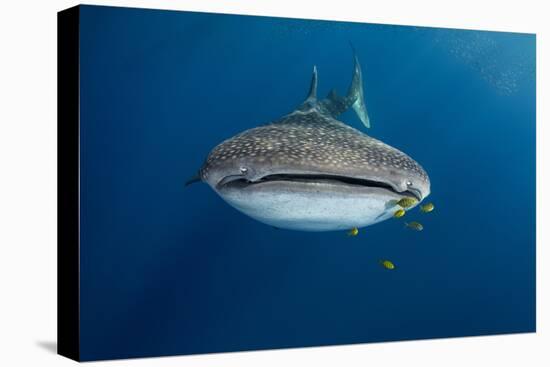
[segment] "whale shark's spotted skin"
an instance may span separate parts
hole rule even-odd
[[[390,218],[399,208],[396,203],[404,197],[414,197],[420,203],[430,192],[430,180],[424,169],[408,155],[337,120],[337,116],[348,108],[353,108],[365,126],[371,127],[363,98],[361,70],[356,57],[352,85],[346,97],[340,97],[333,91],[324,100],[316,101],[317,72],[315,67],[308,98],[293,112],[278,120],[256,128],[252,128],[224,141],[211,151],[199,172],[199,179],[209,184],[226,202],[253,218],[276,227],[309,231],[339,230],[370,225]]]
[[[267,125],[247,130],[225,141],[211,151],[201,171],[201,178],[206,181],[209,177],[208,173],[218,165],[223,165],[225,160],[245,158],[263,164],[297,164],[325,171],[337,171],[343,167],[347,167],[351,171],[357,171],[359,177],[361,171],[402,169],[411,171],[425,179],[429,178],[421,166],[405,154],[394,148],[330,117],[322,115],[316,111],[306,113],[297,112]]]

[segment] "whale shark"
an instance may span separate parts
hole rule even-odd
[[[430,194],[430,180],[425,170],[412,158],[399,150],[356,129],[336,119],[342,113],[351,108],[366,128],[371,127],[364,98],[362,73],[358,58],[354,51],[354,64],[351,84],[346,96],[340,96],[333,90],[323,99],[317,99],[318,74],[317,67],[313,66],[313,72],[307,97],[295,110],[277,120],[242,132],[222,142],[211,150],[199,171],[187,184],[200,181],[205,182],[227,203],[248,216],[273,227],[304,231],[330,231],[364,227],[387,220],[400,208],[397,203],[404,198],[414,198],[416,203],[406,210],[413,208]]]

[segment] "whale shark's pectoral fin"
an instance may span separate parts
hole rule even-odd
[[[194,183],[199,182],[202,180],[199,173],[196,174],[188,179],[185,183],[184,186],[186,187]]]
[[[370,122],[364,100],[363,84],[362,79],[362,74],[359,62],[357,57],[354,53],[354,69],[352,81],[346,97],[338,96],[334,90],[331,90],[327,97],[318,103],[320,111],[333,117],[336,117],[351,107],[356,113],[363,124],[368,128],[370,127]]]

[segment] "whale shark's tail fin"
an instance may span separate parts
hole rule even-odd
[[[367,128],[370,128],[370,122],[367,111],[364,99],[363,84],[362,78],[362,74],[359,62],[354,50],[354,70],[352,82],[348,91],[347,99],[353,102],[351,106],[354,110],[361,121]]]
[[[310,90],[308,97],[301,107],[307,107],[314,103],[317,105],[321,113],[336,117],[351,107],[354,110],[361,121],[367,128],[370,128],[370,123],[364,99],[362,76],[361,68],[354,49],[354,70],[351,84],[347,94],[345,97],[337,95],[334,89],[330,91],[326,98],[318,102],[316,101],[317,78],[317,68],[314,69]]]

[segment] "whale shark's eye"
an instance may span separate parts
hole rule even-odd
[[[240,167],[240,171],[242,175],[243,173],[243,175],[247,173],[248,172],[248,168],[246,167]]]
[[[410,187],[411,186],[414,184],[410,181],[408,181],[407,180],[406,185]]]

